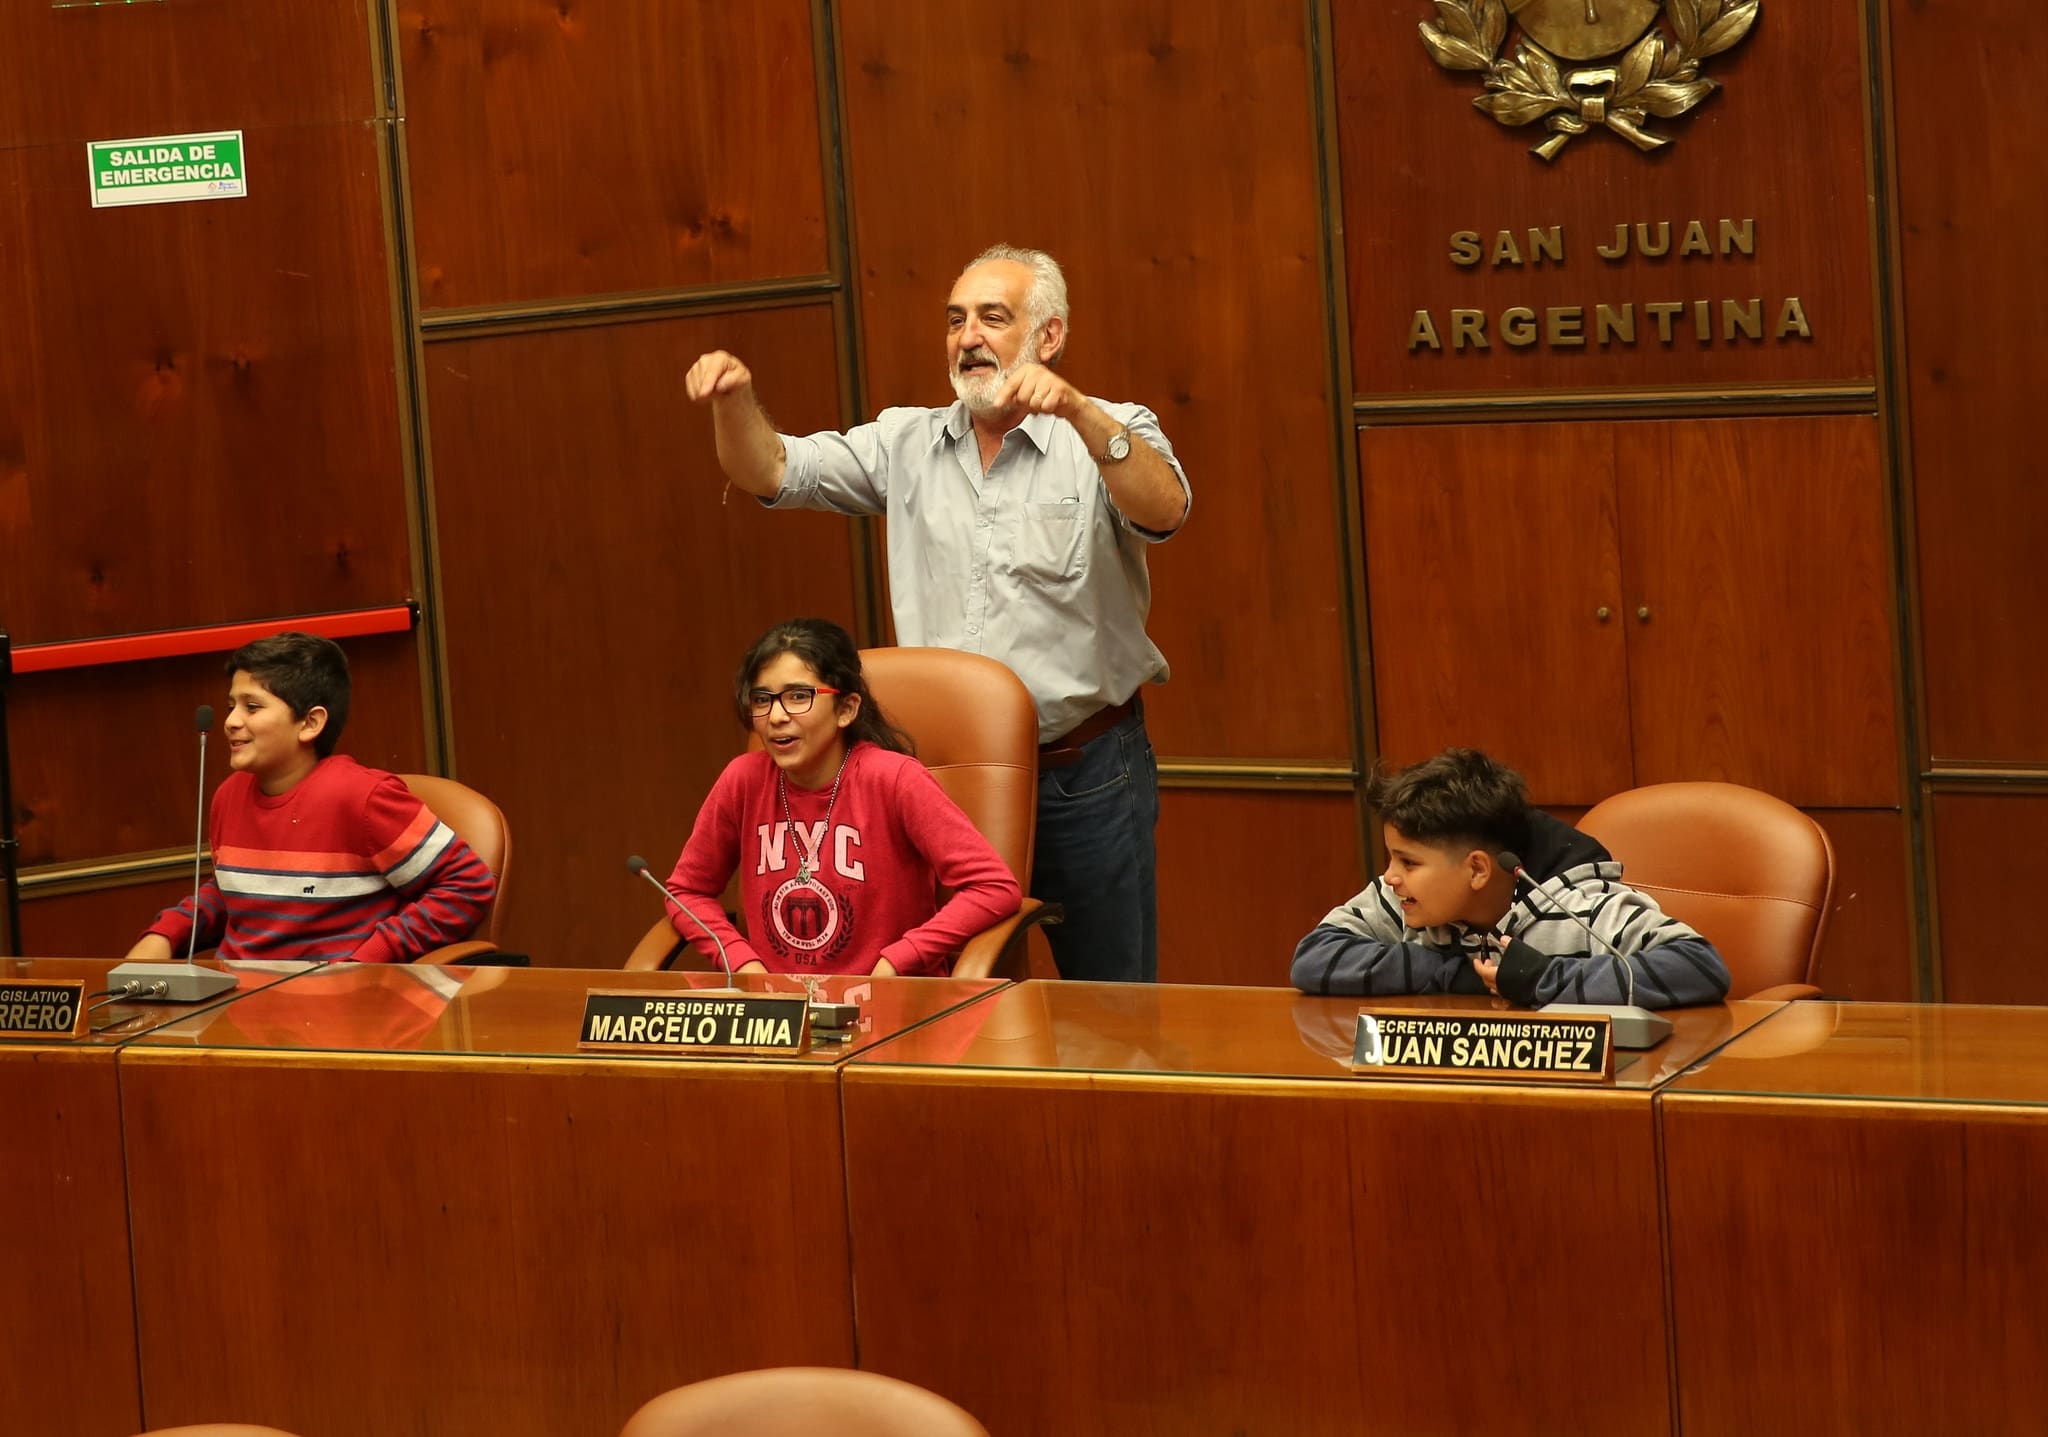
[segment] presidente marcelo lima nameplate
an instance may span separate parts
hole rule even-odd
[[[1505,127],[1542,123],[1552,133],[1532,151],[1548,162],[1576,136],[1603,126],[1647,153],[1672,142],[1650,128],[1652,120],[1683,116],[1721,87],[1704,73],[1703,62],[1741,43],[1758,19],[1760,0],[1435,0],[1436,21],[1418,24],[1422,40],[1437,63],[1448,70],[1482,72],[1484,91],[1472,103]],[[1508,56],[1500,54],[1511,16],[1521,36]]]
[[[721,993],[633,990],[589,990],[578,1048],[589,1051],[655,1051],[679,1054],[744,1054],[799,1055],[809,1051],[809,1006],[804,994]]]
[[[1607,1015],[1480,1012],[1360,1009],[1351,1068],[1355,1073],[1394,1076],[1475,1076],[1600,1082],[1612,1074],[1612,1019]]]

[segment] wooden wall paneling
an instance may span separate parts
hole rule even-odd
[[[21,1238],[9,1244],[6,1281],[0,1285],[0,1405],[10,1432],[75,1434],[79,1437],[125,1437],[142,1429],[120,1112],[113,1052],[105,1050],[61,1050],[0,1046],[0,1091],[4,1091],[7,1132],[0,1169],[0,1205],[16,1216]]]
[[[19,676],[12,685],[8,711],[18,834],[23,865],[72,862],[191,845],[198,755],[193,719],[198,704],[214,705],[218,716],[206,757],[209,790],[230,771],[217,722],[225,715],[225,652]],[[414,771],[424,764],[424,731],[415,642],[410,635],[356,637],[341,643],[351,662],[351,713],[340,747],[368,765]]]
[[[1908,1002],[1925,997],[1918,991],[1911,857],[1905,815],[1893,810],[1824,810],[1809,814],[1826,829],[1836,854],[1836,884],[1815,980],[1828,996],[1867,1001]]]
[[[8,82],[0,91],[0,149],[67,141],[103,140],[238,128],[248,131],[375,116],[378,96],[372,49],[373,4],[362,0],[296,0],[286,7],[269,0],[209,0],[203,4],[145,4],[57,9],[45,0],[0,6],[0,53],[11,57]],[[84,190],[84,158],[80,148],[68,145],[70,189]],[[269,174],[260,184],[275,191],[278,170],[263,163]]]
[[[1803,807],[1892,807],[1901,800],[1893,607],[1877,424],[1869,418],[1842,417],[1669,422],[1616,428],[1617,485],[1622,526],[1636,783],[1715,778],[1762,788]]]
[[[401,8],[399,38],[421,301],[430,310],[823,273],[828,267],[810,6],[807,0],[764,0],[741,6],[710,0],[612,0],[608,4],[535,6],[523,0],[412,0]]]
[[[190,856],[182,864],[183,875],[72,892],[50,893],[32,888],[24,892],[21,908],[24,953],[41,956],[118,958],[125,955],[157,913],[189,896],[192,890]]]
[[[377,126],[367,122],[268,129],[246,136],[251,191],[245,199],[91,210],[80,148],[69,143],[0,152],[0,197],[14,213],[0,222],[0,272],[22,271],[22,309],[9,315],[13,360],[0,370],[0,550],[33,557],[0,567],[0,615],[19,643],[389,604],[407,596],[410,579]]]
[[[1484,92],[1481,74],[1443,70],[1420,42],[1417,25],[1438,18],[1421,0],[1366,0],[1333,8],[1354,381],[1361,394],[1388,396],[1558,389],[1800,384],[1870,380],[1875,371],[1860,0],[1764,5],[1752,33],[1736,47],[1703,62],[1705,76],[1723,86],[1688,115],[1648,124],[1673,142],[1649,156],[1598,124],[1547,164],[1529,152],[1549,134],[1541,125],[1509,130],[1472,105]],[[1510,306],[1581,308],[1584,345],[1505,345],[1500,315]],[[1670,255],[1602,259],[1619,226],[1648,225],[1652,240],[1669,223]],[[1491,348],[1454,350],[1448,325],[1451,307],[1484,310]],[[1597,343],[1596,306],[1636,305],[1636,343]],[[1724,338],[1720,303],[1760,301],[1763,339]],[[1786,299],[1802,300],[1813,337],[1773,338]],[[1755,222],[1753,255],[1722,250],[1721,220]],[[1416,310],[1431,308],[1444,348],[1408,348]],[[1474,267],[1453,263],[1451,237],[1459,231],[1480,235],[1484,254]],[[1669,342],[1660,341],[1648,303],[1684,301]],[[1528,231],[1557,229],[1564,258],[1539,258]],[[1687,226],[1701,222],[1713,253],[1682,255]],[[1711,301],[1711,338],[1699,338],[1691,305]],[[1576,7],[1551,6],[1552,16],[1577,15]],[[1517,44],[1512,23],[1503,54]]]
[[[2038,1110],[1666,1098],[1660,1099],[1676,1349],[1679,1426],[1685,1433],[1792,1432],[1860,1437],[1940,1431],[2006,1435],[2031,1432],[2048,1397],[2038,1297],[2048,1272],[2039,1235],[2040,1198],[2048,1186],[2048,1130]]]
[[[1074,309],[1066,376],[1089,393],[1143,403],[1157,412],[1195,491],[1186,532],[1150,552],[1155,595],[1150,630],[1174,668],[1173,684],[1147,696],[1152,736],[1162,754],[1351,761],[1350,663],[1332,526],[1337,522],[1312,106],[1313,77],[1300,4],[1282,0],[1194,8],[1153,0],[1104,8],[1081,0],[1053,0],[1025,11],[929,1],[862,0],[837,6],[854,245],[858,260],[868,406],[952,403],[943,375],[943,303],[964,261],[994,241],[1043,246],[1063,261]]]
[[[1417,761],[1451,745],[1478,747],[1522,771],[1538,804],[1589,804],[1631,785],[1627,641],[1613,475],[1613,438],[1604,424],[1365,428],[1359,436],[1378,739],[1383,756],[1400,763]]]
[[[1906,391],[1910,401],[1912,482],[1926,724],[1932,763],[2047,764],[2048,666],[2042,665],[2036,618],[2048,605],[2048,491],[2044,491],[2038,423],[2038,314],[2048,307],[2048,271],[2041,263],[2039,237],[2048,227],[2048,192],[2037,182],[2038,158],[2048,139],[2048,117],[2023,80],[2048,68],[2048,38],[2037,7],[2020,1],[1890,0],[1892,84],[1896,118]]]
[[[433,343],[426,357],[452,717],[458,775],[504,809],[518,847],[517,889],[503,946],[531,951],[539,963],[616,967],[659,912],[659,899],[625,872],[625,857],[638,852],[666,875],[713,780],[745,740],[731,707],[732,671],[758,633],[777,620],[813,613],[851,624],[854,604],[849,521],[838,516],[768,513],[741,492],[725,496],[707,412],[683,399],[681,377],[700,351],[726,347],[752,364],[762,402],[794,433],[837,425],[834,322],[828,305],[806,306]]]
[[[1162,792],[1158,844],[1160,979],[1165,982],[1285,986],[1293,947],[1331,908],[1362,888],[1368,875],[1361,875],[1355,801],[1349,793],[1251,792],[1169,787]]]
[[[475,1430],[510,1437],[610,1437],[640,1403],[668,1388],[733,1370],[778,1365],[854,1365],[837,1080],[830,1071],[734,1071],[629,1061],[605,1064],[223,1061],[130,1051],[122,1063],[144,1407],[152,1428],[232,1415],[322,1437]],[[263,1332],[292,1360],[253,1361],[222,1333]],[[186,1229],[196,1214],[221,1214],[239,1238],[195,1244]],[[196,1126],[175,1116],[198,1110],[213,1120]],[[773,1238],[736,1240],[749,1223]]]
[[[2018,895],[2033,892],[2041,854],[2048,853],[2048,793],[1936,792],[1930,810],[1931,856],[1940,932],[1938,961],[1943,983],[1943,997],[1950,1002],[2048,1004],[2048,973],[2035,956],[2037,950],[2016,920],[2027,905]]]
[[[1111,1076],[960,1082],[940,1073],[851,1070],[843,1090],[862,1365],[927,1386],[975,1411],[998,1437],[1014,1434],[1394,1434],[1505,1431],[1644,1434],[1669,1431],[1662,1283],[1603,1280],[1585,1303],[1564,1296],[1588,1281],[1583,1257],[1563,1244],[1530,1241],[1525,1223],[1458,1217],[1515,1193],[1570,1190],[1621,1251],[1656,1253],[1660,1243],[1648,1102],[1603,1095],[1536,1096],[1499,1089],[1373,1090],[1333,1083],[1148,1083]],[[1488,1354],[1478,1368],[1458,1334],[1480,1313],[1516,1334],[1511,1342],[1475,1337]],[[1589,1384],[1572,1352],[1604,1352],[1608,1379]]]

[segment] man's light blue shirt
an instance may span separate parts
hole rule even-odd
[[[1144,631],[1151,598],[1145,549],[1169,536],[1140,529],[1116,509],[1097,464],[1074,427],[1050,415],[1031,415],[1009,433],[985,475],[968,410],[958,402],[946,409],[894,408],[850,432],[781,437],[787,454],[782,486],[771,506],[885,516],[892,606],[898,642],[908,646],[942,646],[989,655],[1012,667],[1035,699],[1041,743],[1059,738],[1101,707],[1125,702],[1143,683],[1167,681],[1169,665]],[[1167,460],[1191,504],[1189,483],[1153,413],[1143,406],[1092,401]]]

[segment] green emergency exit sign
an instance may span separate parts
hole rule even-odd
[[[91,177],[91,201],[94,208],[245,197],[248,191],[241,130],[88,142]]]

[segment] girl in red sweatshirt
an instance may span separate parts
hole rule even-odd
[[[733,971],[944,976],[967,939],[1018,910],[1021,888],[1002,860],[917,759],[868,694],[853,638],[829,620],[801,619],[776,625],[753,645],[735,676],[735,712],[763,743],[728,764],[704,803],[667,887],[681,905],[722,939]],[[751,937],[740,936],[718,903],[735,870],[740,873],[740,903]],[[715,962],[715,950],[688,918],[671,912],[671,923]],[[939,904],[941,885],[952,895]]]

